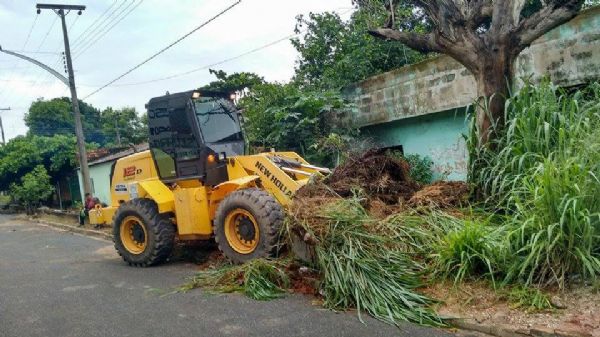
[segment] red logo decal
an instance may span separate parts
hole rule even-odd
[[[135,166],[125,167],[124,170],[123,177],[125,178],[135,176],[136,172],[136,168]]]

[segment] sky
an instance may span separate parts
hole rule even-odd
[[[352,11],[351,0],[246,0],[160,55],[110,86],[87,98],[89,94],[119,76],[236,2],[232,0],[64,0],[47,2],[83,5],[87,7],[79,17],[76,12],[69,13],[66,18],[73,57],[78,96],[99,109],[135,107],[140,114],[145,112],[144,105],[153,97],[197,88],[216,79],[209,72],[208,67],[231,72],[247,71],[257,73],[269,81],[287,82],[293,74],[297,53],[286,37],[293,34],[297,15],[313,12],[336,11],[347,19]],[[51,10],[43,10],[38,16],[35,6],[38,1],[20,0],[0,0],[0,44],[3,49],[17,51],[50,66],[66,76],[60,54],[64,49],[60,19]],[[39,98],[48,99],[70,95],[67,87],[48,72],[28,62],[0,52],[0,108],[11,107],[11,111],[0,111],[7,139],[27,133],[23,118],[32,102]],[[197,69],[201,70],[164,80],[153,81]],[[279,40],[271,46],[243,56],[248,52]]]

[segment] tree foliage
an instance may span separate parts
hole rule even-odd
[[[257,85],[265,83],[264,78],[254,73],[244,72],[229,74],[222,70],[215,70],[211,69],[208,71],[218,79],[212,82],[200,89],[228,93],[232,93],[243,90],[247,88],[251,88]]]
[[[29,128],[29,134],[39,136],[45,136],[50,137],[57,134],[66,135],[74,135],[75,131],[73,111],[70,98],[65,97],[47,100],[39,99],[33,103],[26,114],[24,119],[25,123]],[[106,143],[106,138],[102,131],[102,124],[100,111],[94,107],[80,100],[79,103],[82,119],[83,128],[86,142],[96,143],[102,145]]]
[[[134,108],[128,107],[116,110],[110,107],[102,111],[80,100],[80,108],[82,115],[82,122],[86,143],[93,143],[103,146],[112,146],[118,143],[115,129],[119,129],[122,144],[132,143],[136,144],[147,141],[147,123],[144,123],[144,118],[140,117]],[[71,102],[69,98],[64,97],[47,100],[39,99],[32,104],[24,119],[31,135],[50,137],[56,135],[75,135],[75,128]]]
[[[311,13],[307,17],[301,16],[297,17],[296,33],[302,33],[302,37],[291,39],[292,43],[299,55],[295,71],[295,82],[304,87],[316,89],[337,89],[367,78],[371,76],[422,60],[426,56],[399,43],[390,43],[374,38],[368,33],[369,27],[386,16],[382,11],[379,15],[379,20],[375,19],[372,13],[365,9],[358,9],[348,21],[344,21],[337,13],[327,12],[320,14]],[[419,23],[412,23],[412,29],[418,29]]]
[[[333,120],[339,112],[346,108],[347,104],[337,91],[311,91],[303,90],[293,84],[267,83],[255,86],[249,96],[241,100],[240,105],[244,111],[245,123],[245,131],[251,145],[261,150],[267,150],[271,148],[286,151],[295,151],[314,162],[328,165],[333,163],[334,157],[330,148],[326,149],[321,145],[332,143],[325,141],[333,135],[348,134],[349,130],[337,129]]]
[[[26,207],[28,214],[31,213],[33,207],[40,202],[49,198],[52,193],[53,193],[54,189],[50,181],[50,177],[43,165],[37,165],[32,171],[24,175],[20,180],[20,184],[13,183],[10,188],[11,194],[14,199]]]
[[[131,144],[139,144],[148,141],[148,136],[147,117],[140,117],[134,107],[126,107],[121,109],[115,110],[110,106],[101,112],[101,129],[106,141],[104,145],[109,146],[115,146]]]
[[[19,136],[10,140],[5,146],[0,147],[0,190],[6,190],[15,179],[33,170],[36,166],[41,165],[45,167],[54,180],[63,175],[73,170],[77,165],[75,154],[76,148],[76,140],[74,136],[62,135],[56,135],[52,137],[36,136]]]

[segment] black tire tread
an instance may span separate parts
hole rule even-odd
[[[122,258],[132,266],[139,267],[146,267],[158,265],[166,261],[170,256],[173,250],[176,232],[176,229],[168,215],[159,213],[156,203],[150,199],[138,198],[126,202],[121,205],[113,217],[113,240],[116,250]],[[139,217],[144,223],[148,232],[148,248],[142,254],[136,255],[130,254],[123,246],[120,242],[120,223],[123,217],[129,215],[134,215]]]
[[[215,240],[221,252],[234,263],[243,263],[252,259],[270,257],[274,256],[278,252],[279,246],[279,242],[280,230],[284,220],[284,214],[282,206],[278,203],[274,197],[265,191],[257,188],[249,188],[236,191],[227,196],[219,205],[217,210],[213,228],[215,235]],[[254,215],[258,224],[261,235],[259,244],[255,251],[250,254],[245,255],[235,252],[229,245],[224,234],[224,222],[229,210],[243,206]]]

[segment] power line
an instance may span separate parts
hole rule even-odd
[[[108,7],[81,33],[73,40],[74,48],[77,42],[83,43],[87,43],[86,39],[87,39],[86,33],[90,32],[91,35],[90,31],[99,21],[100,24],[111,17],[118,8],[116,9],[105,18],[104,17],[114,6],[119,1],[116,0]],[[39,85],[49,83],[53,83],[57,80],[53,80],[47,81],[52,76],[48,73],[44,73],[42,81],[38,84],[34,81],[34,88],[38,89]],[[61,64],[62,56],[59,56],[51,67],[54,69]],[[77,16],[74,22],[69,26],[69,32],[74,28],[75,24],[79,18],[79,16]],[[62,45],[55,49],[57,51],[61,49]],[[69,89],[65,88],[65,92]],[[61,53],[57,53],[58,55],[63,54]],[[96,29],[97,27],[93,28]]]
[[[254,53],[270,47],[277,44],[285,41],[296,36],[301,34],[303,32],[298,32],[300,33],[288,35],[284,37],[271,42],[256,48],[250,50],[238,55],[207,65],[196,68],[190,70],[167,76],[150,80],[138,82],[115,85],[112,87],[120,87],[140,85],[162,81],[171,79],[183,76],[200,71],[204,70],[226,63],[230,62]]]
[[[37,14],[31,27],[28,32],[27,36],[24,43],[22,47],[22,49],[24,49],[28,43],[30,39],[32,32],[36,25],[38,18]]]
[[[142,4],[144,0],[140,0],[134,7],[132,7],[129,11],[119,18],[116,18],[117,21],[113,24],[107,29],[102,32],[101,35],[96,38],[96,39],[86,46],[81,48],[80,50],[74,58],[76,59],[88,50],[105,36],[117,25],[131,13],[138,7]]]
[[[91,28],[106,14],[117,2],[117,0],[115,0],[107,9],[90,24],[86,29],[73,40],[73,44],[75,47],[75,45]]]
[[[52,29],[58,20],[57,16],[53,21],[50,27],[44,36],[38,47],[36,51],[42,50],[41,49],[41,48],[46,41],[48,37],[52,30]]]
[[[83,37],[83,40],[89,39],[98,29],[100,27],[118,11],[126,2],[127,1],[122,1],[120,5],[115,8],[105,17],[100,20],[98,24],[89,31],[86,36]],[[79,37],[75,40],[80,40],[77,42],[74,41],[74,49],[76,45],[81,45],[81,41]],[[117,3],[116,1],[115,3],[108,8],[110,9],[113,5]],[[86,43],[88,42],[83,42]]]
[[[202,28],[218,18],[242,2],[239,0],[234,3],[219,13],[195,28],[175,41],[154,54],[145,60],[124,73],[83,98],[86,99],[92,96],[124,77],[142,66],[172,47]]]
[[[292,38],[300,35],[306,31],[299,31],[299,32],[286,36],[263,45],[247,51],[238,55],[213,63],[186,71],[167,76],[149,80],[139,82],[114,85],[111,87],[122,87],[139,85],[157,82],[171,79],[184,76],[189,74],[208,69],[226,63],[236,60],[270,47],[282,42],[286,41]],[[348,9],[339,15],[344,15],[353,10],[355,8],[343,8],[341,9]]]
[[[27,45],[30,39],[32,33],[36,25],[38,20],[38,16],[36,15],[34,20],[29,30],[26,38],[21,48],[22,49],[24,49]],[[18,62],[13,62],[11,71],[10,76],[11,80],[14,75],[14,70],[18,68],[16,68]],[[1,92],[0,90],[1,95],[0,97],[3,97],[5,89],[3,88]]]
[[[80,17],[80,15],[78,15],[69,27],[68,30],[69,33],[74,27],[78,21]]]
[[[97,43],[99,37],[104,31],[108,27],[116,20],[135,3],[136,0],[132,0],[129,2],[122,2],[120,6],[116,8],[116,10],[112,12],[110,16],[108,16],[103,24],[97,26],[94,31],[93,36],[91,32],[89,36],[88,35],[88,40],[81,44],[77,46],[77,52],[78,52],[86,48],[90,45]],[[121,9],[122,5],[127,3],[127,5]],[[120,11],[116,12],[120,9]]]

